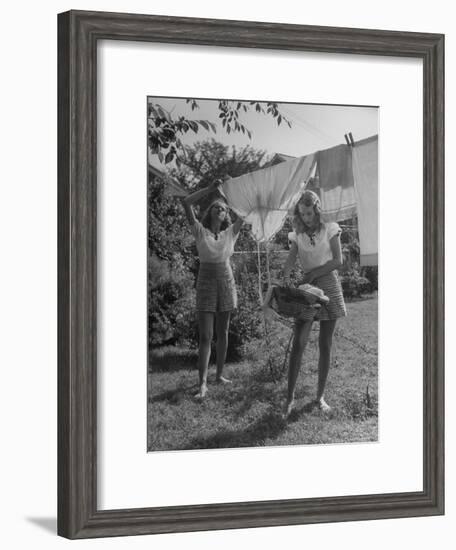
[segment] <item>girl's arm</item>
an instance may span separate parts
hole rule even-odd
[[[236,236],[239,232],[244,222],[242,218],[238,217],[234,223],[233,224],[233,234]]]
[[[330,247],[332,252],[333,258],[321,266],[314,269],[307,273],[304,279],[304,283],[311,283],[317,278],[327,274],[336,269],[342,267],[343,263],[341,246],[340,239],[340,235],[336,233],[330,240]]]
[[[244,223],[244,219],[242,218],[238,215],[237,219],[236,220],[233,224],[233,231],[234,235],[237,235],[239,232],[241,228]],[[253,209],[244,217],[247,217],[255,209]]]
[[[196,219],[193,207],[193,204],[203,197],[215,191],[222,184],[218,181],[217,181],[207,187],[194,192],[184,198],[182,202],[186,215],[188,221],[190,225],[194,225],[196,223]]]
[[[290,250],[286,261],[283,270],[283,278],[285,286],[290,284],[290,273],[296,262],[297,255],[298,249],[296,242],[292,242]]]
[[[242,226],[245,222],[244,220],[256,209],[254,208],[253,207],[242,219],[238,214],[238,217],[234,223],[233,225],[233,229],[234,235],[237,235],[239,232]]]
[[[193,207],[186,199],[189,197],[185,197],[182,201],[182,205],[183,205],[187,220],[192,227],[196,222],[196,218]]]
[[[235,236],[237,236],[244,222],[244,220],[238,215],[237,219],[236,220],[232,225],[232,229],[234,237]],[[221,186],[225,183],[231,179],[231,176],[226,176],[222,184],[220,181],[217,186],[217,189],[218,187],[220,193],[224,196]]]

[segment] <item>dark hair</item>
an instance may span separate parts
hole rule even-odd
[[[293,226],[297,234],[298,233],[315,233],[314,228],[307,225],[303,221],[299,211],[299,205],[303,204],[306,206],[312,206],[316,217],[316,223],[317,231],[320,231],[322,226],[321,217],[321,203],[320,199],[316,193],[307,189],[300,198],[294,209]]]
[[[225,201],[218,198],[211,202],[210,204],[204,212],[201,219],[201,223],[205,228],[211,229],[211,210],[215,205],[220,204],[224,206],[226,213],[225,219],[221,223],[220,230],[222,231],[228,228],[231,224],[231,219],[228,206]]]

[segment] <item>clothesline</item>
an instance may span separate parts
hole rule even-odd
[[[257,206],[256,204],[254,210],[264,210],[269,212],[272,211],[277,211],[288,212],[291,210],[287,208],[280,208],[268,206]]]
[[[280,231],[287,218],[287,214],[291,215],[294,207],[313,176],[318,164],[319,190],[322,212],[322,219],[326,222],[341,222],[357,216],[358,226],[342,225],[347,230],[357,229],[359,233],[361,261],[361,265],[377,265],[378,259],[378,135],[357,142],[355,147],[340,145],[308,155],[283,162],[226,181],[223,185],[223,192],[230,207],[251,226],[252,235],[257,242],[268,242]]]
[[[267,254],[270,252],[265,251],[251,250],[249,251],[236,251],[232,254],[234,255],[239,254],[255,254],[253,253],[262,254]],[[273,251],[279,253],[284,252],[288,253],[288,250],[286,249],[280,249],[280,250]]]

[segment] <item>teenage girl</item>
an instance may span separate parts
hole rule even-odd
[[[234,251],[234,246],[239,234],[243,221],[240,217],[232,224],[230,218],[227,205],[221,198],[213,201],[203,215],[201,222],[196,219],[192,205],[203,197],[218,190],[222,182],[217,181],[208,187],[195,192],[185,198],[183,202],[187,218],[196,242],[200,262],[196,290],[196,307],[198,314],[199,336],[199,355],[198,359],[199,379],[199,391],[195,397],[202,399],[206,396],[208,390],[207,385],[208,366],[213,335],[214,317],[215,321],[217,339],[216,346],[216,383],[231,383],[222,375],[227,351],[230,318],[231,312],[237,307],[237,294],[233,274],[230,263],[230,258]]]
[[[340,240],[341,229],[337,223],[321,223],[321,204],[318,195],[311,191],[305,191],[294,209],[294,232],[289,233],[290,251],[284,267],[284,285],[290,285],[290,272],[298,257],[305,277],[300,284],[308,283],[321,288],[329,299],[329,303],[322,306],[320,311],[319,356],[318,384],[316,398],[312,403],[324,411],[329,411],[331,407],[325,402],[324,392],[330,364],[332,340],[337,319],[347,315],[340,281],[336,270],[342,266],[342,256]],[[294,406],[295,388],[303,355],[310,333],[312,321],[297,320],[294,327],[294,334],[288,373],[288,390],[285,415],[289,416]]]

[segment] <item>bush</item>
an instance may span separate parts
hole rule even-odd
[[[360,276],[357,271],[353,270],[353,271],[345,273],[340,275],[340,279],[343,291],[344,297],[349,298],[372,292],[372,286],[369,280],[365,277]]]
[[[253,273],[244,272],[238,276],[238,282],[237,286],[238,294],[238,308],[232,314],[230,325],[227,359],[231,361],[239,360],[243,354],[245,344],[254,339],[259,338],[262,334],[262,315],[259,302],[257,276]]]
[[[178,257],[171,262],[160,259],[153,255],[149,260],[149,299],[148,303],[149,317],[149,324],[148,329],[150,346],[155,347],[166,344],[187,344],[196,340],[197,336],[196,328],[194,277],[190,271],[183,263],[182,259]]]
[[[371,285],[372,291],[377,290],[378,290],[378,266],[367,266],[362,269],[362,275],[368,279]]]

